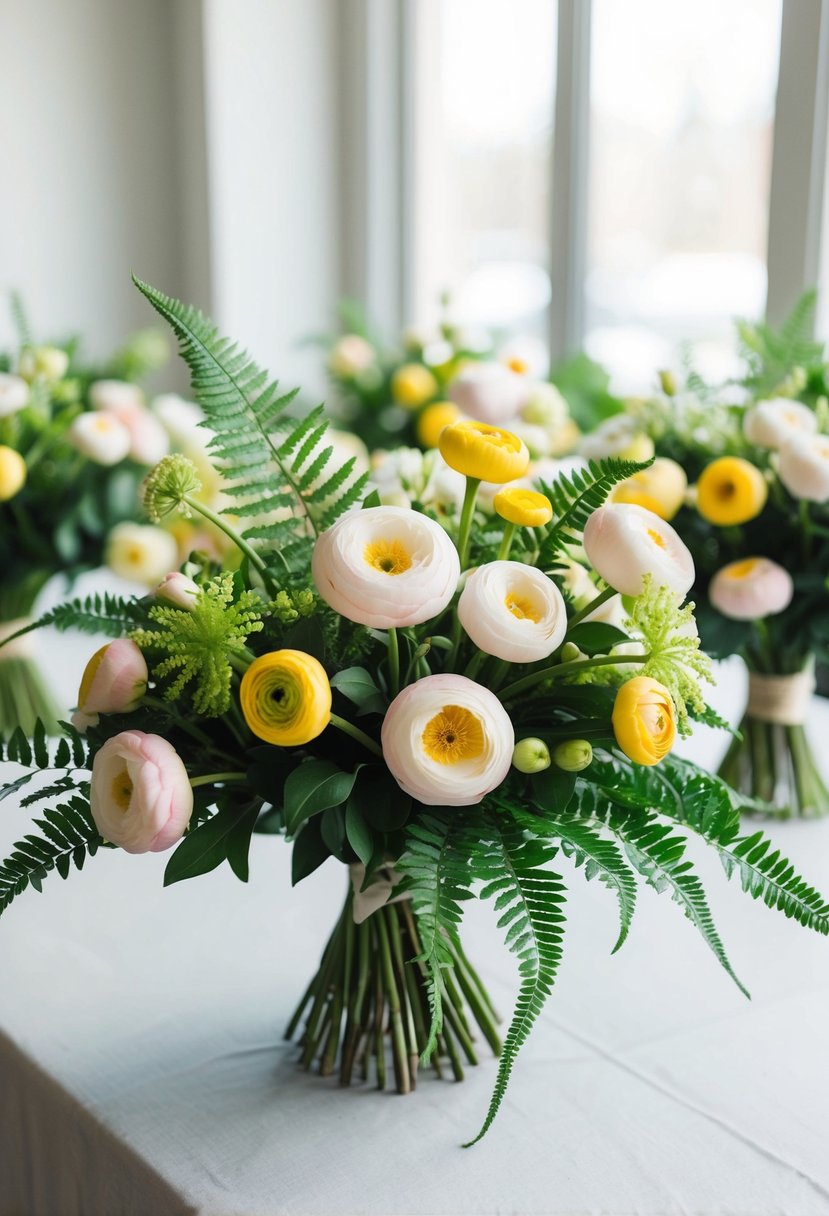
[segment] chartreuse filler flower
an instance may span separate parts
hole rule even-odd
[[[167,885],[227,864],[242,881],[268,857],[250,846],[255,833],[282,834],[291,844],[294,883],[334,856],[348,873],[344,906],[315,973],[285,1032],[299,1034],[301,1064],[340,1079],[412,1091],[423,1068],[461,1080],[486,1045],[500,1058],[490,1105],[476,1140],[487,1131],[500,1106],[517,1056],[554,985],[564,946],[566,884],[575,877],[598,878],[619,905],[618,949],[630,930],[640,880],[673,898],[741,989],[684,846],[690,833],[708,843],[750,894],[814,930],[829,934],[829,906],[760,835],[739,836],[740,803],[721,780],[672,755],[674,738],[707,712],[701,685],[708,671],[683,596],[694,574],[670,524],[637,506],[604,504],[614,485],[640,468],[618,460],[599,463],[545,486],[544,504],[508,495],[500,517],[480,514],[471,493],[465,514],[439,522],[421,510],[379,506],[325,444],[323,416],[289,417],[289,401],[239,349],[222,339],[201,315],[141,283],[141,290],[176,332],[214,436],[211,452],[227,478],[229,509],[222,522],[242,561],[236,573],[219,571],[205,554],[163,578],[151,597],[72,604],[57,622],[107,630],[115,640],[92,658],[79,694],[82,728],[49,747],[42,730],[10,738],[3,756],[25,766],[16,788],[49,771],[45,788],[31,787],[36,825],[0,867],[0,912],[28,887],[116,846],[131,852],[171,849]],[[462,944],[462,908],[474,895],[491,902],[518,969],[518,1003],[503,1036],[493,1002]],[[488,425],[453,432],[444,454],[467,478],[521,476],[525,459],[520,439]],[[165,459],[145,483],[146,505],[157,519],[193,509],[193,473],[182,457]],[[594,616],[617,594],[607,535],[625,556],[625,628]],[[580,566],[593,593],[576,610],[563,572],[586,558],[595,566]],[[510,512],[518,520],[510,561],[497,557]],[[274,951],[290,947],[274,933]]]

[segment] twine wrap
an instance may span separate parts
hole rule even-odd
[[[815,688],[814,661],[812,658],[801,672],[785,675],[767,675],[749,672],[749,690],[747,714],[758,721],[788,726],[803,725],[807,719],[811,698]]]
[[[376,911],[384,905],[398,903],[410,897],[406,894],[392,895],[394,888],[403,878],[390,866],[381,867],[377,872],[375,879],[365,891],[361,890],[365,878],[366,870],[364,865],[360,862],[349,864],[349,874],[353,892],[352,910],[354,923],[360,924]]]
[[[0,648],[0,664],[4,661],[31,657],[34,652],[34,641],[33,634],[28,634]],[[21,617],[12,620],[0,622],[0,644],[22,629],[32,624],[32,617]]]

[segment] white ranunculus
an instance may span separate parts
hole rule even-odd
[[[758,557],[739,560],[726,565],[714,575],[709,586],[709,597],[714,607],[726,617],[738,620],[755,620],[784,611],[793,599],[793,581],[790,574],[781,566],[767,558]]]
[[[746,411],[743,418],[743,430],[748,441],[760,447],[777,450],[790,439],[799,434],[813,435],[817,429],[817,419],[814,411],[801,403],[787,398],[775,398],[761,401]]]
[[[340,338],[332,349],[329,356],[329,368],[334,375],[346,379],[356,377],[374,364],[376,360],[375,349],[363,336],[351,334]]]
[[[316,540],[312,560],[312,574],[319,593],[333,609],[352,621],[376,628],[406,627],[426,621],[443,611],[452,599],[460,574],[458,554],[448,535],[435,521],[415,511],[400,507],[381,506],[348,513]]]
[[[613,588],[624,595],[636,596],[642,592],[644,577],[650,574],[656,587],[667,586],[683,599],[694,582],[695,570],[692,555],[671,525],[649,510],[633,504],[608,504],[591,513],[584,530],[583,543],[589,561],[598,574]]]
[[[503,344],[498,351],[498,359],[512,370],[520,372],[532,378],[541,378],[548,374],[550,363],[549,352],[545,343],[539,338],[529,335],[516,335]]]
[[[495,426],[500,426],[514,419],[527,399],[530,387],[526,379],[498,362],[481,361],[468,363],[449,385],[449,396],[459,407],[468,418]]]
[[[0,372],[0,418],[10,416],[26,406],[29,401],[30,391],[26,380],[19,376],[10,373]]]
[[[425,805],[463,806],[475,804],[502,783],[510,768],[515,739],[511,719],[496,696],[486,688],[461,675],[441,674],[426,677],[405,688],[394,700],[386,713],[381,732],[383,755],[390,772],[404,791]]]
[[[80,414],[74,419],[67,432],[67,439],[76,449],[89,459],[104,466],[114,465],[126,458],[130,451],[131,439],[129,432],[114,414],[104,411],[93,411]]]
[[[780,447],[778,471],[781,482],[796,499],[822,503],[829,500],[829,436],[801,434],[791,438]]]
[[[150,410],[159,420],[169,436],[176,450],[189,455],[194,451],[200,455],[206,452],[207,446],[213,434],[210,428],[204,426],[204,413],[199,406],[175,393],[164,393],[154,398]]]
[[[107,542],[106,555],[107,565],[121,577],[151,586],[156,585],[177,564],[178,558],[176,542],[171,534],[160,527],[126,522],[116,525],[111,531]]]
[[[473,642],[481,651],[512,663],[531,663],[546,658],[562,643],[567,627],[567,614],[564,600],[557,586],[540,570],[515,561],[497,560],[478,567],[466,582],[458,604],[458,614],[462,625]]]
[[[117,411],[126,408],[142,408],[144,404],[144,393],[138,385],[125,381],[109,379],[92,382],[89,389],[89,400],[94,409]]]

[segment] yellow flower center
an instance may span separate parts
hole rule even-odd
[[[94,428],[101,433],[105,433],[111,430],[113,425],[112,420],[104,414],[100,414],[96,418],[93,424]]]
[[[529,620],[536,623],[541,619],[541,615],[530,598],[514,592],[509,592],[505,599],[505,605],[511,614],[519,620]]]
[[[648,535],[655,544],[662,549],[666,549],[666,543],[664,538],[660,533],[653,529],[648,529]]]
[[[111,788],[111,795],[114,802],[119,809],[123,812],[128,812],[133,792],[133,783],[126,768],[126,766],[113,780]]]
[[[515,373],[522,374],[528,373],[529,369],[529,365],[525,360],[518,356],[511,356],[506,361],[506,366]]]
[[[447,705],[428,722],[422,736],[424,749],[429,758],[440,764],[449,765],[479,757],[484,750],[484,733],[480,720],[467,709],[454,705]]]
[[[748,577],[754,570],[758,564],[758,558],[750,558],[735,562],[726,567],[723,572],[726,577],[737,580]]]
[[[364,552],[364,561],[382,573],[392,575],[399,575],[412,567],[411,555],[400,540],[377,540],[366,545]]]

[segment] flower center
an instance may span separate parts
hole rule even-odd
[[[113,779],[111,787],[111,796],[117,807],[123,812],[128,812],[131,799],[133,792],[133,784],[126,767]]]
[[[747,577],[752,573],[758,564],[758,559],[754,558],[750,558],[737,562],[731,564],[724,573],[731,579],[739,580]]]
[[[664,537],[654,529],[648,529],[648,535],[655,544],[662,549],[666,549],[666,543]]]
[[[536,623],[541,620],[541,615],[530,598],[517,592],[508,592],[504,602],[507,609],[513,616],[520,620],[528,620]]]
[[[402,542],[398,540],[386,540],[382,539],[367,543],[364,552],[364,560],[375,569],[385,574],[392,575],[398,575],[410,569],[412,565],[411,555]]]
[[[144,551],[142,547],[134,543],[128,547],[125,553],[126,563],[138,565],[143,562],[144,555]]]
[[[734,482],[730,480],[723,480],[716,484],[715,490],[716,496],[723,501],[728,501],[732,499],[737,492],[737,488]]]
[[[444,707],[427,724],[422,736],[422,742],[427,756],[438,764],[449,765],[479,757],[484,750],[484,733],[480,720],[467,709],[453,704]]]
[[[526,374],[529,369],[527,362],[519,356],[512,356],[506,360],[506,366],[511,370],[519,374]]]

